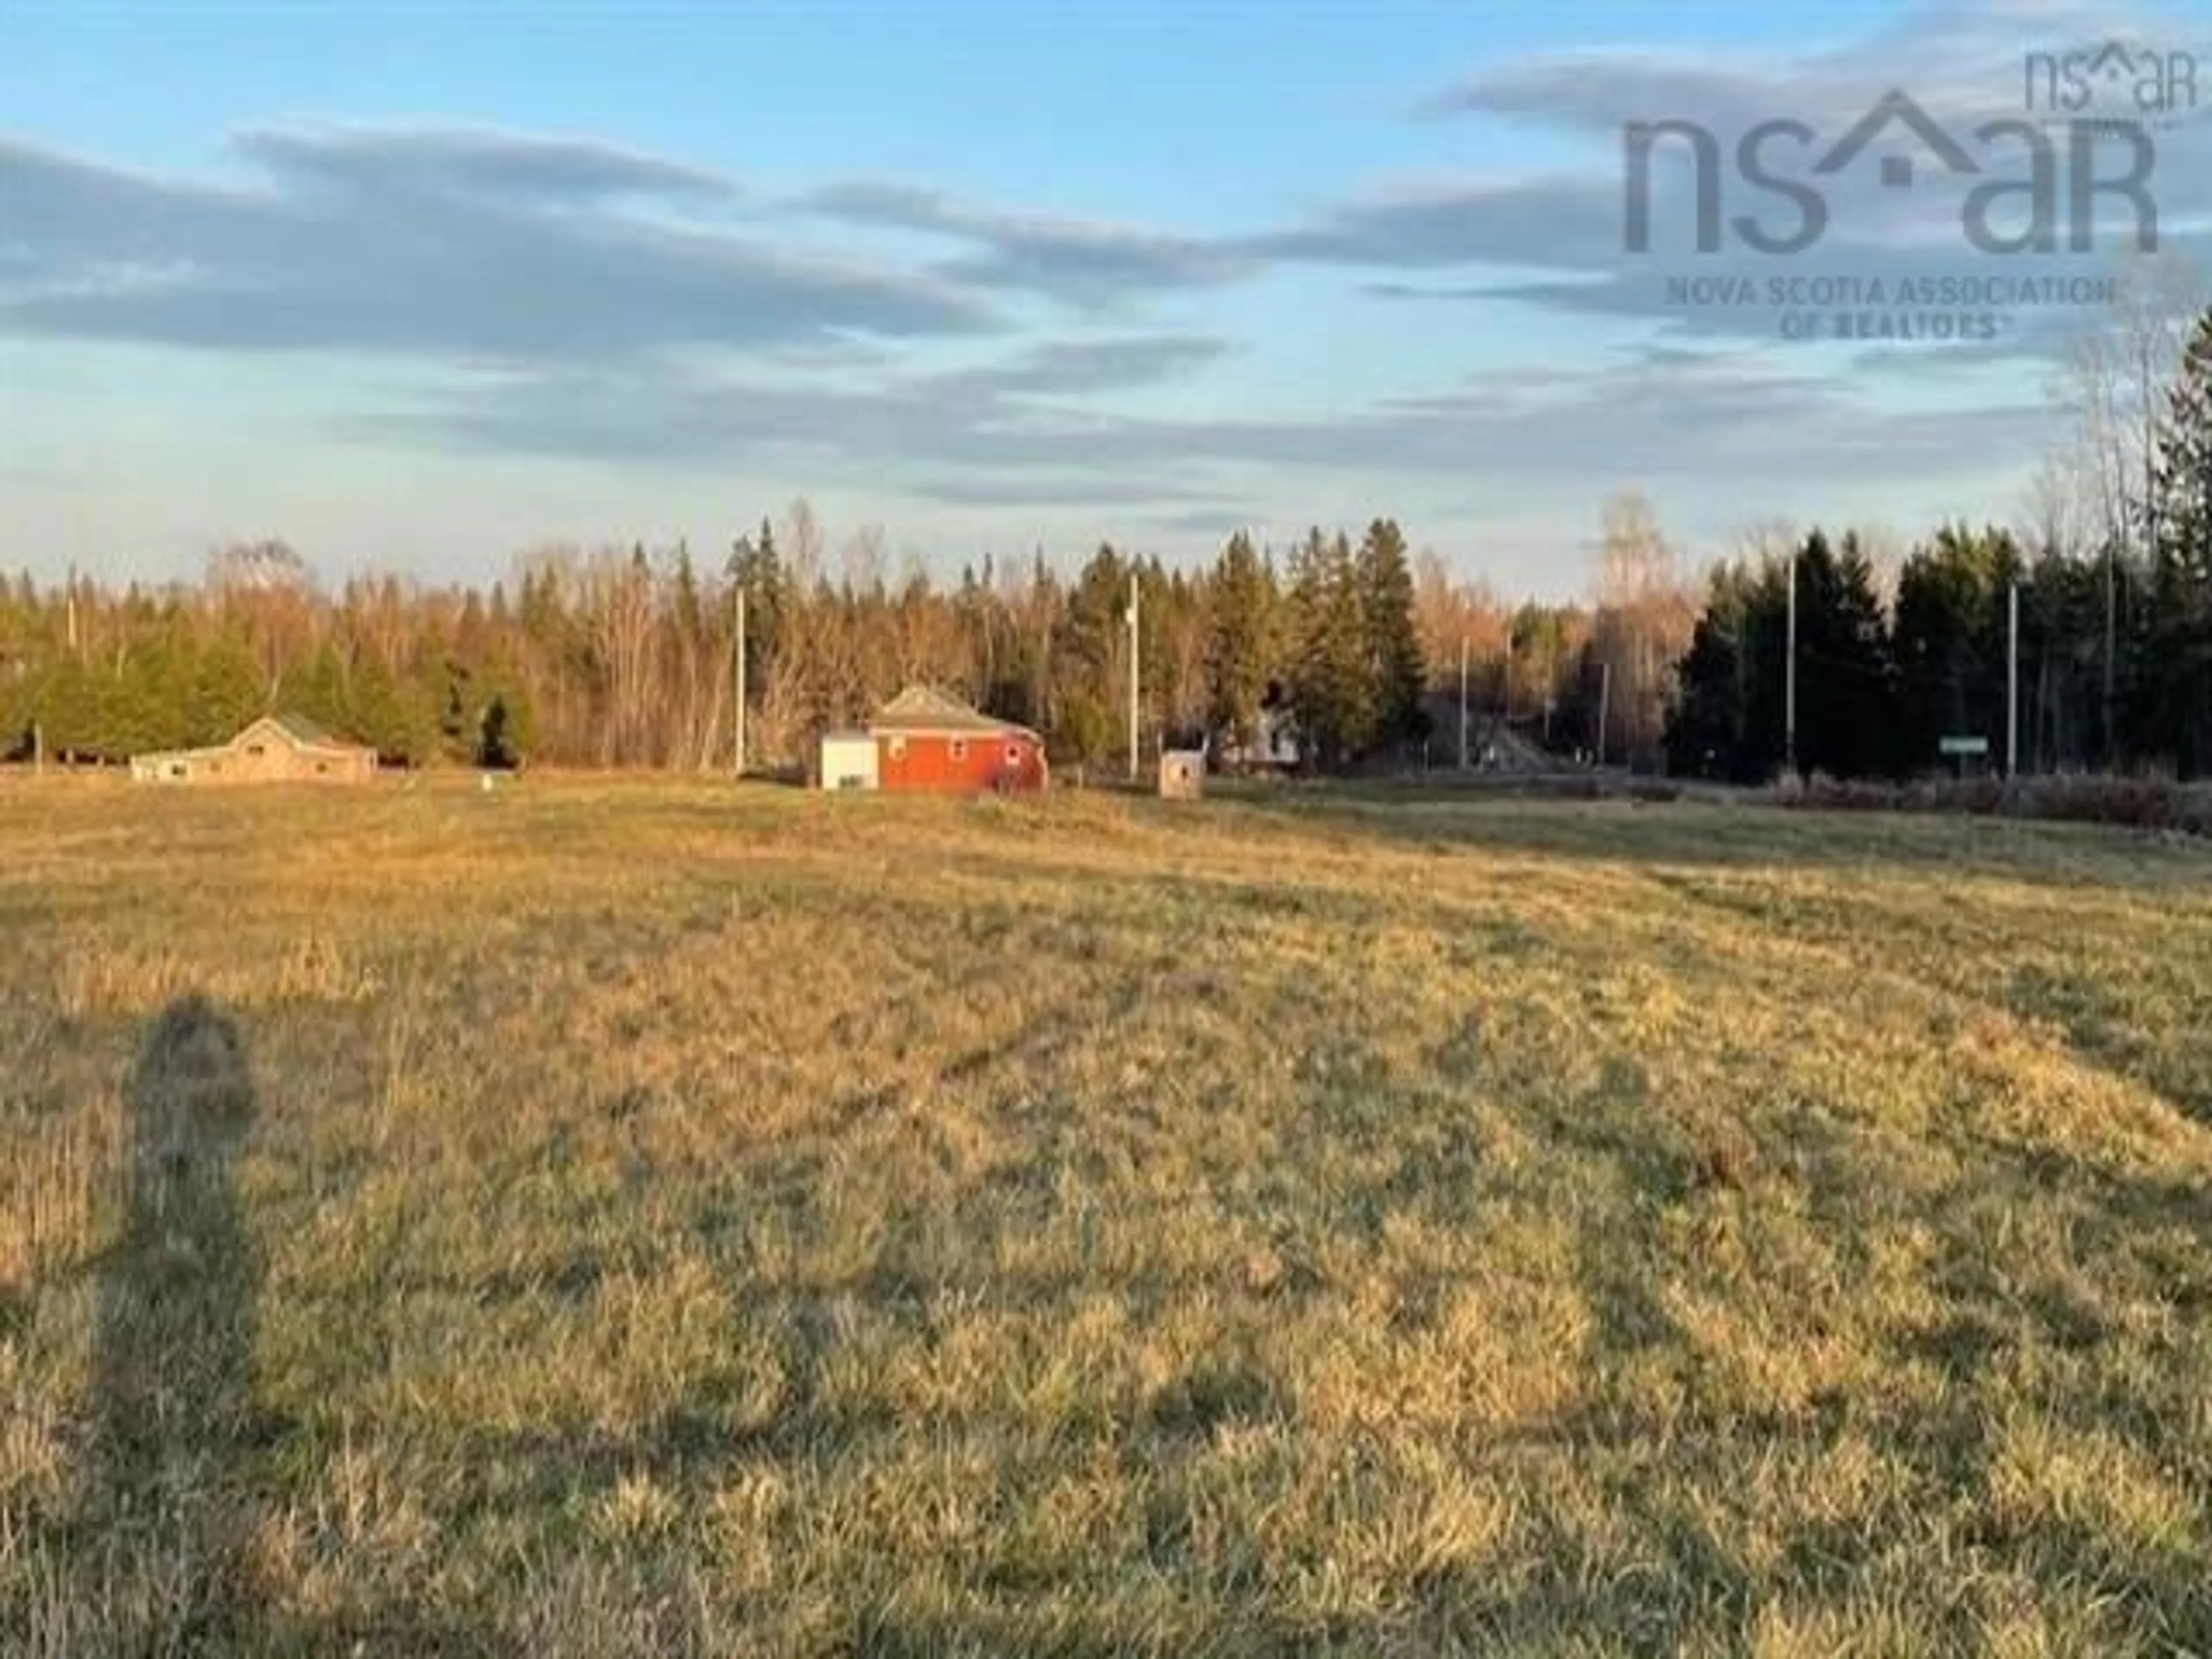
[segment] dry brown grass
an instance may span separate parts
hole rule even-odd
[[[204,795],[61,785],[0,787],[0,1640],[6,1652],[849,1653],[2182,1652],[2212,1647],[2212,858],[2203,848],[2069,826],[1586,803],[933,803],[530,778],[510,788]]]

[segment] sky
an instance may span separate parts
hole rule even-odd
[[[327,580],[366,569],[483,583],[546,543],[713,548],[804,495],[838,549],[871,526],[896,559],[948,577],[985,556],[1073,565],[1102,539],[1179,562],[1207,558],[1238,527],[1272,543],[1387,514],[1464,577],[1552,598],[1585,587],[1607,498],[1638,490],[1686,556],[1703,560],[1773,521],[1850,523],[1907,540],[1944,520],[2010,520],[2066,422],[2053,393],[2068,350],[2144,259],[2197,271],[2212,252],[2212,29],[2190,13],[2027,0],[1780,6],[1391,0],[1115,0],[591,4],[15,3],[0,10],[0,567],[158,581],[191,575],[226,541],[282,537]],[[1717,241],[1698,248],[1691,138],[1678,125],[1648,161],[1649,246],[1631,246],[1626,125],[1692,122],[1716,143]],[[2032,127],[2051,157],[2056,252],[1996,246],[2024,227],[2022,193],[1972,207],[1971,191],[2027,178],[2033,137],[1978,131],[1991,121]],[[2142,181],[2069,216],[2081,118],[2124,118],[2087,166]],[[1738,142],[1771,122],[1754,158],[1796,200],[1735,169]],[[2080,81],[2038,80],[2034,52],[2075,53]],[[1939,131],[1882,115],[1897,93]],[[2145,203],[2158,223],[2154,256],[2136,246]],[[2055,300],[2021,286],[2084,278]]]

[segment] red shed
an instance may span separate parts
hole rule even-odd
[[[1048,781],[1042,738],[1028,727],[986,715],[957,699],[926,685],[909,686],[877,713],[866,728],[878,750],[878,784],[882,789],[960,793],[1043,791]]]

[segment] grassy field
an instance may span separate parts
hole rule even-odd
[[[220,794],[52,782],[0,785],[0,1650],[14,1653],[737,1654],[2172,1653],[2212,1650],[2212,847],[2061,826],[1601,803],[924,802],[531,778],[509,787]]]

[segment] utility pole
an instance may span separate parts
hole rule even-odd
[[[2008,781],[2017,776],[2018,763],[2019,632],[2020,587],[2016,579],[2009,587],[2007,706],[2007,751],[2006,775]]]
[[[1796,772],[1796,735],[1797,706],[1796,684],[1797,629],[1797,554],[1793,547],[1790,560],[1788,599],[1785,692],[1785,769],[1793,775]]]
[[[1596,738],[1596,763],[1601,768],[1604,766],[1607,742],[1607,731],[1609,714],[1610,660],[1601,661],[1601,697]]]
[[[1468,769],[1469,756],[1468,708],[1468,641],[1463,635],[1461,645],[1460,660],[1459,708],[1459,769],[1463,772]]]
[[[1128,763],[1130,781],[1133,785],[1139,781],[1139,587],[1137,570],[1132,569],[1130,579],[1130,593],[1127,613],[1129,637]]]
[[[2103,718],[2104,766],[2109,771],[2117,765],[2115,677],[2116,648],[2116,536],[2108,533],[2106,542],[2106,605],[2103,662]]]
[[[735,598],[735,634],[733,646],[733,669],[735,706],[734,776],[742,779],[746,770],[747,628],[745,589],[741,582],[737,587]]]

